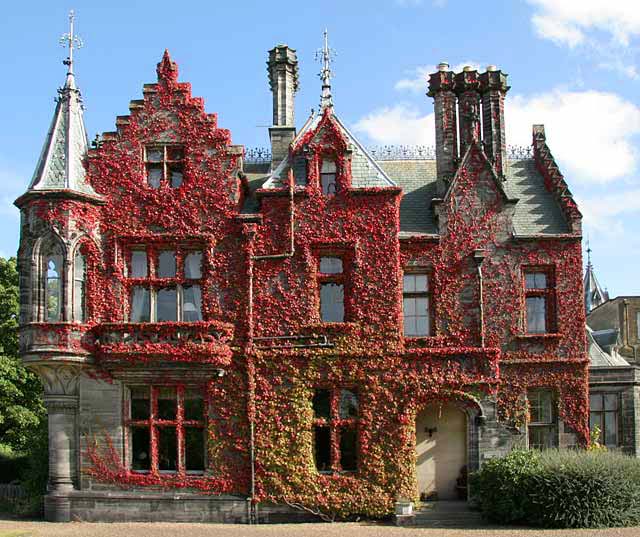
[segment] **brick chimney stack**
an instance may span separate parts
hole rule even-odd
[[[510,88],[507,84],[507,75],[491,64],[480,76],[480,90],[482,101],[483,135],[485,151],[489,159],[493,162],[495,170],[499,177],[503,177],[506,158],[505,126],[504,117],[504,100],[507,92]]]
[[[469,66],[466,66],[461,73],[455,74],[455,90],[458,97],[459,121],[460,152],[461,158],[464,154],[473,140],[479,142],[481,138],[480,129],[480,92],[479,94],[480,83],[478,72]]]
[[[456,98],[454,91],[454,80],[455,74],[449,70],[449,64],[441,63],[437,66],[438,71],[429,75],[429,87],[427,95],[434,98],[435,125],[436,135],[436,160],[438,196],[443,196],[447,186],[454,175],[458,160]]]
[[[288,155],[288,148],[295,135],[294,110],[294,97],[298,87],[298,63],[295,50],[283,44],[276,46],[269,51],[269,58],[267,63],[270,87],[273,94],[273,126],[269,129],[272,157],[272,170]]]

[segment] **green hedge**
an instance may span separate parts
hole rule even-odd
[[[513,451],[504,458],[487,461],[480,470],[471,476],[470,484],[472,496],[486,519],[495,522],[507,524],[524,524],[548,527],[569,528],[585,528],[640,525],[640,460],[628,456],[610,452],[560,450],[532,451]]]

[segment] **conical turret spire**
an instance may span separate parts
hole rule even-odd
[[[592,310],[609,299],[608,292],[602,289],[596,277],[591,260],[591,250],[588,240],[587,243],[587,264],[584,279],[585,307],[587,314]]]
[[[60,40],[61,44],[69,49],[69,55],[63,63],[68,67],[64,86],[58,90],[57,102],[53,118],[33,177],[28,191],[69,190],[95,195],[91,186],[86,183],[83,161],[87,153],[88,143],[83,117],[83,107],[80,93],[76,86],[75,80],[73,51],[82,46],[82,41],[74,33],[74,14],[71,10],[69,17],[70,31],[62,36]]]

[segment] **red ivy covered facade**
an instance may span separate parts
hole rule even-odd
[[[117,119],[117,132],[107,133],[86,158],[86,181],[96,193],[28,192],[18,202],[25,216],[21,248],[23,287],[40,286],[38,238],[51,234],[64,246],[67,266],[78,248],[86,258],[85,318],[75,321],[66,302],[60,322],[49,322],[34,304],[40,293],[23,293],[23,356],[44,376],[51,363],[76,368],[79,401],[72,487],[69,512],[92,514],[73,499],[103,491],[127,491],[142,501],[146,495],[181,491],[209,497],[249,499],[252,506],[278,505],[316,513],[379,517],[391,514],[398,499],[420,499],[416,466],[416,415],[428,405],[456,404],[468,419],[466,463],[472,471],[485,459],[527,442],[527,392],[541,387],[554,395],[556,445],[587,443],[587,365],[582,298],[580,216],[544,140],[543,130],[534,131],[534,163],[567,225],[567,233],[517,237],[512,222],[517,204],[473,130],[480,127],[471,121],[468,147],[431,206],[437,222],[437,233],[402,234],[400,213],[404,192],[400,186],[353,186],[352,144],[330,106],[325,108],[312,126],[291,142],[288,159],[305,158],[305,184],[285,172],[280,187],[251,189],[243,165],[243,147],[231,145],[231,135],[177,77],[177,67],[166,55],[158,66],[158,83],[145,86],[143,100],[132,102],[130,115]],[[189,472],[184,395],[175,400],[177,463],[173,471],[161,470],[163,424],[156,398],[141,424],[149,430],[149,468],[142,472],[132,467],[131,386],[200,391],[204,399],[205,459],[203,472]],[[199,320],[132,322],[132,291],[142,285],[157,301],[163,288],[182,294],[194,282],[187,277],[183,252],[202,251]],[[423,337],[403,336],[403,275],[417,272],[429,275],[430,335]],[[526,333],[526,270],[539,270],[552,275],[546,333]],[[344,318],[341,323],[321,320],[320,257],[341,258]],[[183,151],[180,186],[162,181],[157,189],[149,186],[145,157],[148,148],[174,145]],[[342,469],[340,434],[330,434],[329,467],[318,472],[315,425],[356,430],[356,469]],[[357,393],[357,417],[342,417],[336,393],[345,388]],[[320,175],[324,159],[335,162],[337,193],[323,193]],[[175,276],[159,277],[160,251],[177,251]],[[314,397],[320,389],[333,393],[327,419],[314,415]],[[149,274],[132,278],[131,251],[143,247]],[[116,410],[106,419],[96,398],[101,389]],[[257,210],[245,211],[248,197],[257,199]],[[62,284],[70,289],[71,275]]]

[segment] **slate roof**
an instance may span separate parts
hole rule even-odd
[[[596,333],[587,325],[587,339],[590,363],[590,367],[620,367],[631,366],[628,362],[614,350],[610,354],[604,351],[596,339]],[[617,331],[611,331],[615,333],[616,342],[617,340]]]
[[[514,233],[519,236],[566,234],[570,231],[561,209],[551,193],[546,189],[543,178],[537,170],[534,159],[507,160],[504,188],[507,196],[518,200],[515,206],[513,221]],[[384,160],[376,163],[392,183],[402,188],[404,194],[400,205],[400,237],[437,234],[435,216],[431,207],[431,201],[436,195],[436,160]],[[272,177],[268,179],[268,166],[263,166],[259,174],[254,166],[248,174],[250,181],[256,181],[255,188],[260,178],[271,181],[271,188],[276,188]]]

